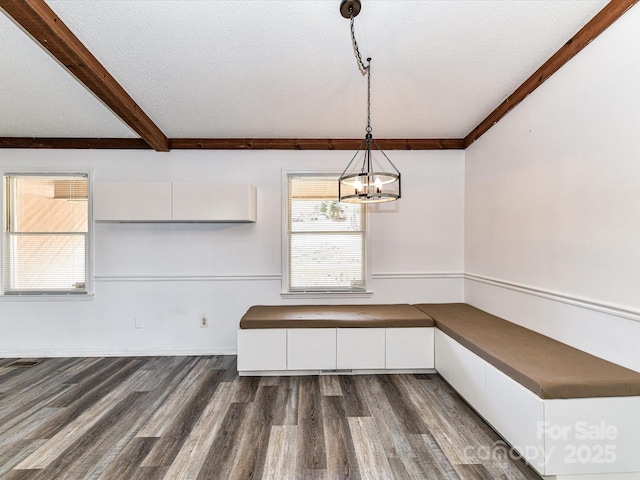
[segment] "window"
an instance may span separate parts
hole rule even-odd
[[[365,208],[362,204],[338,203],[338,175],[290,174],[287,177],[287,215],[285,233],[287,247],[285,285],[285,292],[362,292],[366,290],[366,221]]]
[[[5,294],[36,293],[86,293],[89,243],[88,186],[88,175],[4,175],[4,206],[2,258],[3,269],[3,290]]]

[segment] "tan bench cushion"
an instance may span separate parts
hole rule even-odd
[[[396,305],[298,305],[276,306],[252,306],[241,319],[239,328],[248,329],[281,328],[368,328],[377,327],[381,328],[392,327],[431,327],[435,325],[431,317],[412,305],[406,304]]]
[[[418,308],[433,317],[439,329],[540,397],[550,399],[627,396],[640,396],[640,373],[631,370],[591,355],[560,342],[465,304],[419,304]]]

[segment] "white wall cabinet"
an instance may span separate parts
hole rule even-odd
[[[94,220],[106,222],[214,222],[237,223],[255,222],[257,217],[256,187],[245,182],[97,182],[94,186]]]
[[[95,182],[93,190],[93,213],[95,221],[134,222],[159,222],[172,221],[172,189],[171,182]]]
[[[192,221],[196,222],[203,221],[228,222],[256,222],[256,188],[251,184],[244,182],[228,182],[222,183],[200,182],[173,182],[172,201],[172,217],[174,221]]]

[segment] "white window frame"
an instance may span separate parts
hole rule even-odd
[[[322,170],[283,170],[281,182],[282,228],[281,245],[282,249],[281,260],[282,281],[281,298],[370,298],[373,294],[371,287],[371,262],[370,219],[368,206],[364,205],[362,214],[365,227],[364,239],[365,245],[364,266],[365,288],[354,290],[316,291],[290,291],[289,264],[290,259],[289,250],[289,236],[288,225],[289,221],[288,200],[288,181],[290,176],[334,176],[337,182],[341,172]]]
[[[52,176],[86,176],[88,193],[87,206],[88,211],[85,253],[85,287],[83,291],[79,292],[66,291],[62,292],[44,290],[35,292],[29,291],[18,291],[5,292],[4,277],[4,241],[0,239],[0,300],[24,300],[89,299],[94,296],[93,267],[94,262],[93,203],[93,169],[76,169],[72,170],[58,169],[53,170],[45,169],[30,169],[20,168],[18,169],[7,169],[0,171],[1,182],[0,191],[0,224],[3,236],[7,226],[7,211],[9,207],[6,203],[6,188],[4,177],[9,176],[39,176],[43,177]]]

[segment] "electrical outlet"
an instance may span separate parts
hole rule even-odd
[[[205,328],[208,327],[208,321],[206,317],[207,316],[202,315],[200,324],[201,328]]]
[[[135,319],[135,327],[136,329],[140,329],[143,328],[144,324],[143,317],[141,316],[136,316]]]

